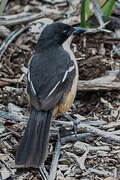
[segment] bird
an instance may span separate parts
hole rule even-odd
[[[59,22],[54,22],[54,23],[47,25],[42,32],[38,40],[35,50],[35,52],[28,66],[27,79],[27,92],[31,106],[31,109],[29,118],[28,123],[21,141],[18,147],[16,155],[15,160],[16,167],[21,168],[29,168],[27,167],[39,168],[45,161],[47,157],[48,151],[49,133],[51,120],[53,116],[57,116],[59,113],[68,111],[72,104],[74,100],[76,93],[77,89],[78,73],[78,68],[76,60],[74,54],[70,48],[71,40],[74,35],[81,34],[85,32],[87,28],[78,27],[74,27],[70,25]]]

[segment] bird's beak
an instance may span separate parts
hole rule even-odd
[[[78,35],[83,33],[87,31],[88,29],[87,28],[77,27],[73,27],[74,29],[72,34],[75,35],[77,35],[78,33]]]

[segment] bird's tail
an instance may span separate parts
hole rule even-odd
[[[17,167],[31,167],[38,168],[45,160],[47,155],[48,145],[48,140],[50,124],[52,115],[52,111],[38,111],[34,109],[32,109],[28,123],[28,124],[21,142],[19,147],[17,151],[15,163]]]

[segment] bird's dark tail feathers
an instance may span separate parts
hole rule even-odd
[[[39,167],[45,160],[47,155],[48,145],[48,141],[49,131],[52,114],[53,111],[38,111],[34,109],[32,109],[28,123],[28,124],[21,142],[19,147],[18,148],[15,161],[16,167],[24,168],[25,167],[30,167],[39,168]]]

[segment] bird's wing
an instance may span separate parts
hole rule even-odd
[[[36,54],[33,58],[30,64],[30,65],[27,78],[28,78],[28,85],[27,90],[30,97],[30,101],[33,106],[38,110],[48,110],[54,108],[61,99],[65,93],[69,92],[70,88],[71,90],[73,80],[75,76],[75,68],[74,63],[70,58],[70,57],[65,51],[61,51],[58,56],[56,51],[52,53],[54,54],[46,55],[46,56]],[[57,57],[58,58],[60,59],[58,61]]]

